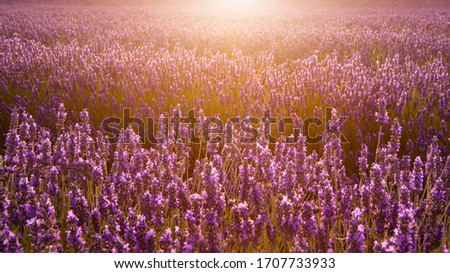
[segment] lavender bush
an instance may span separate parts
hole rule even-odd
[[[374,10],[370,16],[365,10],[256,13],[249,17],[214,15],[182,8],[169,14],[165,7],[146,10],[93,7],[82,8],[9,6],[0,10],[0,147],[0,252],[447,252],[450,244],[450,80],[449,9]],[[294,126],[311,116],[323,117],[327,107],[333,107],[329,130],[316,130],[323,142],[310,145],[302,133],[291,143],[287,139],[292,133],[276,134],[277,144],[269,143],[262,132],[254,143],[242,143],[239,132],[233,133],[231,143],[179,142],[174,127],[168,127],[168,138],[161,144],[143,143],[137,131],[129,126],[112,141],[100,126],[106,117],[121,117],[125,107],[138,117],[167,117],[177,112],[185,116],[191,108],[203,118],[211,116],[222,118],[254,116],[262,117],[266,108],[279,117],[293,117]],[[349,143],[342,143],[335,131],[343,132]],[[348,116],[348,122],[338,123],[338,115]]]

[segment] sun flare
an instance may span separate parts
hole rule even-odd
[[[213,7],[224,11],[241,12],[250,12],[258,10],[260,10],[267,7],[270,1],[266,0],[213,0],[212,3]]]

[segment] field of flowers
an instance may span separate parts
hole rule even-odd
[[[341,9],[260,11],[250,14],[211,12],[188,9],[110,7],[2,6],[0,14],[0,252],[447,252],[450,242],[450,9]],[[113,139],[101,124],[108,117],[122,117],[124,109],[130,109],[132,116],[141,118],[185,116],[192,108],[200,118],[263,117],[267,108],[275,118],[292,117],[292,127],[286,126],[286,133],[273,133],[276,143],[268,143],[262,120],[253,126],[259,133],[255,141],[244,144],[240,138],[244,134],[234,125],[231,143],[190,142],[177,140],[176,128],[157,121],[156,128],[169,131],[166,141],[157,145],[143,140],[134,126],[128,127]],[[317,117],[328,121],[306,133],[294,134],[294,127],[302,128],[302,121],[309,117]],[[199,135],[213,129],[199,125],[195,129],[183,125],[179,128],[184,136],[192,129]],[[321,135],[322,142],[310,144],[305,134]],[[325,119],[328,107],[332,116]],[[342,143],[339,132],[348,140]]]

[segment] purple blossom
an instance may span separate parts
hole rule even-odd
[[[417,225],[414,218],[414,210],[403,206],[401,206],[398,216],[397,228],[394,231],[394,239],[396,246],[396,250],[399,252],[416,252],[417,234]]]
[[[11,231],[9,227],[10,223],[8,210],[10,205],[10,201],[8,198],[7,193],[4,187],[0,187],[0,197],[2,198],[2,202],[0,204],[0,252],[22,252],[23,250],[20,244],[19,239],[14,232]]]
[[[50,201],[49,197],[44,193],[37,204],[35,217],[27,220],[26,225],[29,231],[29,236],[32,247],[33,252],[42,252],[46,253],[51,252],[61,252],[62,248],[60,242],[60,236],[59,225],[57,221],[55,211],[53,206]]]
[[[68,243],[72,250],[77,253],[80,252],[87,252],[86,242],[85,241],[83,237],[83,234],[82,227],[79,226],[79,219],[75,216],[71,210],[68,213],[68,214],[66,222],[68,227],[66,233]]]
[[[349,228],[347,232],[347,243],[348,245],[346,251],[352,253],[360,253],[364,252],[365,246],[365,227],[362,223],[362,213],[360,209],[356,208],[352,213],[352,218],[349,222]]]

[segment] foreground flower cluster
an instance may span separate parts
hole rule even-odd
[[[375,10],[371,15],[359,16],[361,11],[338,12],[334,11],[258,14],[245,18],[181,10],[171,14],[166,9],[139,10],[98,7],[75,8],[10,6],[0,11],[0,189],[0,252],[407,252],[444,252],[450,244],[450,144],[449,15],[445,10],[403,11]],[[267,108],[277,117],[291,117],[295,127],[301,128],[302,119],[313,116],[322,118],[326,107],[333,107],[331,118],[322,128],[313,128],[312,134],[321,135],[323,142],[310,145],[301,133],[293,144],[286,140],[292,130],[277,136],[276,144],[269,144],[261,127],[256,143],[241,143],[239,130],[233,133],[232,143],[178,142],[173,127],[169,128],[167,141],[161,144],[145,144],[132,128],[126,128],[112,143],[99,124],[107,117],[120,117],[126,107],[137,117],[185,116],[191,108],[201,116],[226,118],[251,116],[262,117]],[[342,132],[350,143],[341,143],[337,133]],[[349,117],[344,124],[339,122],[340,115]]]
[[[401,128],[397,120],[393,121],[391,139],[376,150],[376,162],[369,162],[367,147],[363,147],[358,159],[358,176],[349,177],[343,164],[341,144],[335,135],[330,135],[326,140],[323,153],[320,157],[315,151],[308,155],[303,135],[295,144],[287,144],[281,139],[272,153],[264,137],[254,144],[227,144],[220,148],[207,146],[206,157],[196,160],[194,168],[190,171],[188,162],[193,155],[189,145],[171,140],[155,148],[142,148],[138,137],[131,128],[124,131],[114,149],[107,144],[101,132],[92,132],[87,111],[81,112],[82,122],[68,127],[63,126],[66,114],[61,104],[58,121],[60,128],[56,140],[52,142],[50,132],[36,124],[32,117],[23,111],[13,111],[10,129],[6,139],[6,151],[2,171],[5,187],[1,188],[2,251],[56,252],[61,251],[88,252],[212,252],[235,251],[280,251],[319,252],[342,251],[409,252],[442,250],[448,234],[448,184],[450,180],[450,157],[442,157],[436,138],[429,145],[425,162],[419,157],[399,156]]]

